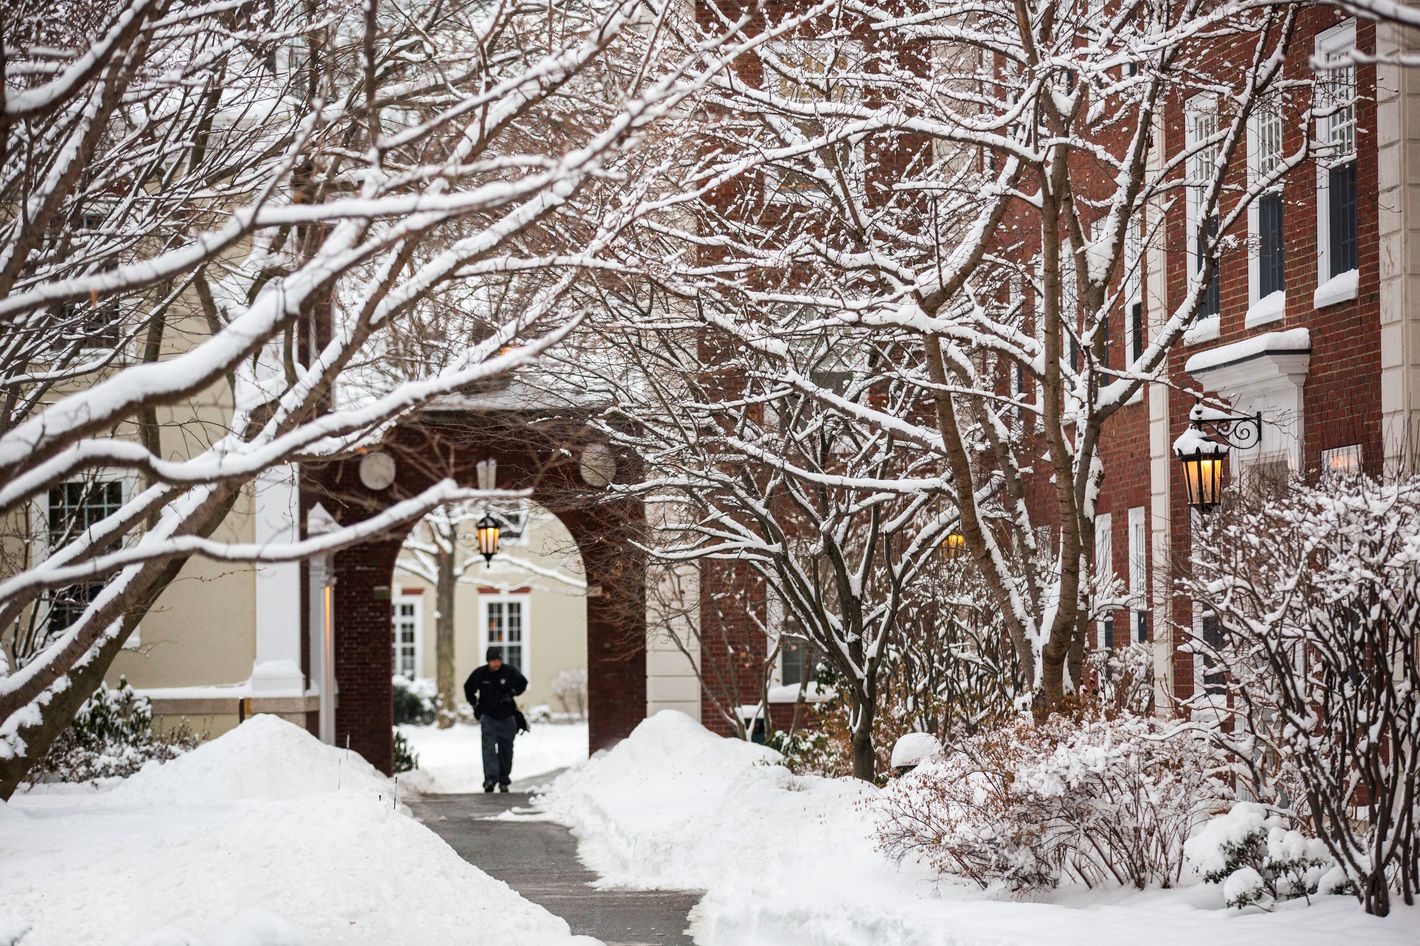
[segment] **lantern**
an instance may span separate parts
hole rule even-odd
[[[952,531],[942,543],[942,553],[944,558],[949,561],[958,559],[966,544],[965,536],[958,531]]]
[[[1183,477],[1188,505],[1204,512],[1210,511],[1218,505],[1221,496],[1223,464],[1227,448],[1221,444],[1211,444],[1211,448],[1199,446],[1189,451],[1182,452],[1175,448],[1176,455],[1183,468]]]
[[[1247,415],[1232,415],[1208,410],[1198,401],[1190,411],[1188,426],[1173,443],[1173,450],[1182,467],[1187,504],[1205,514],[1215,508],[1221,500],[1223,463],[1231,446],[1243,449],[1260,444],[1262,429],[1261,414]]]
[[[480,552],[485,559],[486,567],[490,567],[492,558],[497,554],[499,546],[500,529],[498,521],[486,514],[477,523],[476,532],[478,547]]]

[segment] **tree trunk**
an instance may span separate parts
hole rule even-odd
[[[873,728],[875,720],[875,701],[870,697],[860,696],[856,716],[856,722],[851,735],[853,776],[857,778],[871,783],[875,781],[875,756],[873,736]]]
[[[436,588],[436,681],[438,696],[437,726],[442,730],[453,726],[457,717],[455,698],[455,595],[457,584],[454,549],[445,550],[440,548],[437,555],[438,577]]]
[[[99,686],[130,635],[148,613],[166,588],[176,579],[188,558],[182,557],[166,561],[151,562],[145,565],[129,591],[114,607],[122,623],[120,632],[77,655],[67,668],[68,685],[44,702],[32,701],[11,711],[16,714],[34,709],[34,717],[11,730],[24,740],[25,752],[7,757],[0,756],[0,801],[7,801],[61,734],[68,729],[78,711]],[[209,537],[229,513],[239,493],[238,487],[219,490],[188,519],[191,526],[178,533]],[[0,713],[0,721],[7,721],[8,714]]]

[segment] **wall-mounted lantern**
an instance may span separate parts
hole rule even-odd
[[[490,515],[486,514],[477,522],[476,533],[479,551],[485,559],[486,567],[491,567],[491,560],[499,551],[500,529],[499,522]]]
[[[1230,448],[1247,449],[1260,443],[1262,428],[1261,414],[1249,415],[1231,415],[1205,408],[1200,399],[1190,411],[1189,425],[1174,442],[1173,450],[1182,467],[1187,504],[1205,514],[1209,512],[1221,502],[1224,462]]]

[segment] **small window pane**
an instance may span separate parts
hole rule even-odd
[[[1329,276],[1333,277],[1357,268],[1356,173],[1357,162],[1352,160],[1344,164],[1332,166],[1327,172],[1329,241]]]
[[[1260,198],[1258,206],[1260,237],[1258,269],[1259,279],[1259,299],[1284,289],[1283,203],[1280,193],[1268,193]]]

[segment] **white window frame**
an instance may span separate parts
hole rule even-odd
[[[408,678],[412,680],[418,677],[423,661],[423,640],[424,632],[423,609],[423,595],[399,594],[392,599],[391,618],[392,647],[398,646],[398,639],[394,636],[399,619],[396,609],[403,605],[412,605],[413,610],[412,621],[414,626],[413,643],[413,674]]]
[[[1193,172],[1204,160],[1204,153],[1195,153],[1199,138],[1195,123],[1198,116],[1211,113],[1215,118],[1214,134],[1216,133],[1217,99],[1212,93],[1201,93],[1190,98],[1184,105],[1186,152],[1189,156],[1186,169],[1185,232],[1188,277],[1191,283],[1200,270],[1202,262],[1199,256],[1197,242],[1201,205],[1200,192],[1207,184],[1197,182]],[[1218,314],[1197,318],[1186,333],[1184,341],[1191,344],[1218,338],[1221,310]],[[1216,162],[1217,147],[1215,143],[1211,148]],[[1219,280],[1221,293],[1221,275],[1216,273],[1214,279]]]
[[[1197,646],[1191,646],[1193,694],[1189,702],[1196,712],[1208,712],[1209,708],[1216,712],[1218,707],[1226,704],[1226,681],[1222,693],[1209,692],[1205,678],[1209,670],[1207,664],[1208,656],[1200,650],[1204,642],[1204,634],[1203,623],[1205,616],[1211,616],[1211,611],[1194,601],[1192,608],[1192,637]],[[1211,723],[1217,719],[1208,719]]]
[[[1363,449],[1361,444],[1357,443],[1323,450],[1321,454],[1321,472],[1323,476],[1347,475],[1361,472],[1363,463]]]
[[[1355,269],[1342,273],[1332,273],[1330,255],[1330,215],[1327,173],[1331,165],[1337,163],[1336,156],[1316,160],[1317,286],[1312,302],[1317,309],[1355,299],[1358,293],[1358,279],[1353,276]],[[1316,62],[1326,62],[1350,56],[1356,50],[1356,22],[1350,19],[1317,35],[1314,49]],[[1315,133],[1318,142],[1323,148],[1330,145],[1333,115],[1316,117]],[[1349,158],[1355,161],[1357,136],[1355,96],[1357,87],[1355,64],[1350,62],[1352,90],[1352,147]],[[1319,83],[1318,88],[1324,90],[1324,83]]]
[[[1245,327],[1251,327],[1281,320],[1285,316],[1286,303],[1284,255],[1284,289],[1271,293],[1265,300],[1261,296],[1261,225],[1260,200],[1253,200],[1248,209],[1249,263],[1248,274],[1249,306],[1245,316]],[[1249,116],[1246,127],[1247,169],[1249,187],[1255,186],[1272,172],[1262,164],[1263,149],[1269,137],[1264,135],[1264,123],[1276,122],[1276,148],[1275,161],[1280,164],[1284,153],[1285,126],[1278,102],[1260,102],[1257,109]],[[1281,191],[1283,185],[1279,180],[1267,193],[1276,193]]]
[[[1141,614],[1147,614],[1148,595],[1147,591],[1148,567],[1147,554],[1148,540],[1146,510],[1144,506],[1135,506],[1128,510],[1128,541],[1129,573],[1128,597],[1130,604],[1129,631],[1131,643],[1139,642],[1139,624]]]
[[[527,593],[507,593],[487,594],[479,593],[479,657],[485,654],[489,646],[498,646],[504,649],[505,659],[507,658],[507,644],[503,642],[491,642],[489,638],[489,605],[495,603],[517,603],[521,604],[522,639],[520,643],[521,653],[521,662],[508,661],[516,666],[525,678],[530,678],[531,658],[531,595]]]
[[[1098,513],[1095,518],[1095,553],[1097,580],[1097,585],[1105,583],[1099,576],[1105,579],[1112,579],[1116,576],[1113,555],[1112,514],[1108,513]],[[1106,617],[1102,615],[1097,621],[1097,640],[1099,648],[1106,646],[1105,635]],[[1112,619],[1113,608],[1109,612]]]
[[[867,52],[862,43],[855,41],[800,39],[790,41],[782,39],[765,45],[765,50],[776,59],[785,60],[795,58],[799,52],[808,52],[811,56],[814,45],[826,46],[833,54],[835,60],[845,55],[862,62]],[[764,174],[769,185],[766,191],[767,199],[772,203],[808,204],[813,201],[812,186],[805,182],[788,182],[778,169],[767,165]],[[785,77],[764,62],[763,67],[766,81],[772,84],[771,93],[796,102],[833,101],[802,94],[796,90],[808,88],[800,84],[790,85]],[[854,163],[849,185],[861,194],[866,191],[866,136],[850,146],[851,159]]]
[[[1122,362],[1127,370],[1134,366],[1136,341],[1140,343],[1141,350],[1147,347],[1148,339],[1147,319],[1143,311],[1143,285],[1145,250],[1145,217],[1142,213],[1130,220],[1126,228],[1124,248],[1124,277],[1122,314],[1123,328],[1121,335],[1124,352]],[[1135,305],[1141,306],[1140,328],[1143,334],[1143,339],[1136,338],[1133,315]],[[1127,403],[1133,404],[1142,400],[1144,388],[1142,384],[1134,393]]]
[[[47,487],[29,501],[31,545],[38,563],[45,560],[52,554],[49,531],[49,488]],[[138,475],[134,470],[114,468],[100,468],[92,471],[90,476],[72,478],[50,486],[57,486],[85,479],[106,482],[119,482],[121,486],[121,502],[126,505],[137,493],[141,485]],[[124,650],[135,650],[142,645],[141,635],[142,625],[140,621],[123,645]],[[121,542],[122,547],[132,547],[138,538],[132,531]]]

